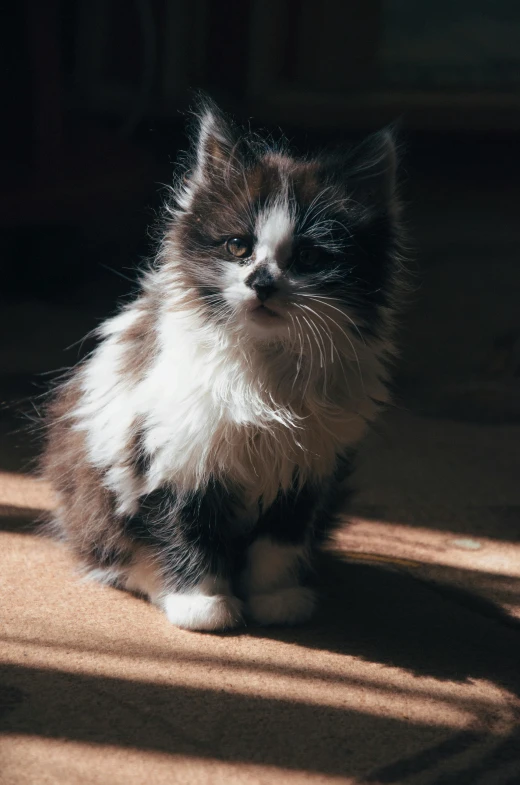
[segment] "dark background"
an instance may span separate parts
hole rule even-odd
[[[154,251],[150,230],[172,174],[176,153],[188,145],[183,129],[194,90],[204,89],[238,117],[278,133],[281,126],[297,149],[359,136],[398,119],[403,141],[402,190],[407,207],[413,292],[402,330],[403,354],[399,369],[400,405],[431,415],[485,422],[520,420],[519,198],[520,150],[520,6],[516,0],[421,0],[319,0],[27,0],[8,4],[0,24],[0,38],[3,117],[0,192],[0,397],[6,403],[43,392],[54,371],[72,365],[90,345],[76,343],[115,308],[117,298],[129,294],[140,262]]]

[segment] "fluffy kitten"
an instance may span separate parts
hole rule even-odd
[[[398,214],[395,196],[395,151],[391,132],[376,134],[353,152],[295,159],[283,146],[275,147],[237,128],[210,103],[200,109],[188,173],[180,174],[168,208],[163,240],[153,267],[144,275],[137,298],[99,328],[100,344],[58,391],[49,409],[44,472],[53,484],[58,498],[54,527],[96,579],[147,595],[177,626],[202,630],[230,629],[248,618],[263,624],[300,622],[311,616],[316,600],[305,579],[313,547],[332,524],[355,447],[388,398],[389,369],[393,353],[392,328],[400,275]]]

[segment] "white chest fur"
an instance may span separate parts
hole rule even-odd
[[[324,477],[332,472],[338,451],[359,441],[376,408],[366,393],[368,376],[363,381],[363,391],[352,397],[352,385],[356,389],[356,372],[350,380],[337,376],[333,404],[307,392],[304,397],[299,390],[304,380],[296,380],[290,395],[284,394],[283,379],[266,380],[265,370],[251,355],[236,347],[216,343],[214,337],[201,331],[190,314],[166,313],[161,320],[158,333],[158,349],[142,379],[133,382],[121,372],[121,332],[129,327],[137,316],[130,311],[106,323],[104,341],[83,372],[83,398],[74,414],[77,428],[85,431],[90,461],[105,471],[106,483],[118,495],[121,511],[131,512],[142,492],[149,492],[166,483],[188,490],[204,487],[211,476],[239,487],[252,500],[262,496],[267,503],[274,498],[279,488],[289,488],[296,468],[301,481],[314,477]],[[149,459],[146,477],[139,476],[132,467],[131,449],[135,449],[137,429],[142,448]]]

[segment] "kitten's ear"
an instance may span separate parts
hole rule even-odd
[[[350,174],[351,183],[356,189],[371,196],[377,201],[382,200],[389,203],[395,195],[396,185],[397,159],[397,149],[395,129],[387,128],[373,134],[363,141],[355,150],[351,162],[352,168]]]
[[[206,99],[200,103],[196,114],[197,122],[194,137],[194,164],[192,174],[193,178],[199,183],[215,175],[223,176],[227,168],[239,159],[240,151],[239,138],[233,125],[214,103]]]
[[[336,177],[341,176],[348,193],[359,202],[366,205],[390,205],[395,197],[396,187],[396,175],[398,159],[395,128],[389,127],[371,135],[348,154],[336,172]]]

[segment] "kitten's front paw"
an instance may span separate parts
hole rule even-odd
[[[170,593],[164,598],[162,605],[170,622],[179,627],[186,629],[202,631],[216,631],[234,628],[242,622],[242,603],[238,598],[226,595],[217,595],[209,596],[197,594],[181,593]]]
[[[316,602],[316,595],[311,589],[301,586],[294,586],[267,593],[252,594],[249,598],[248,603],[249,615],[258,623],[264,625],[279,625],[286,624],[291,625],[301,623],[308,620],[312,615]]]

